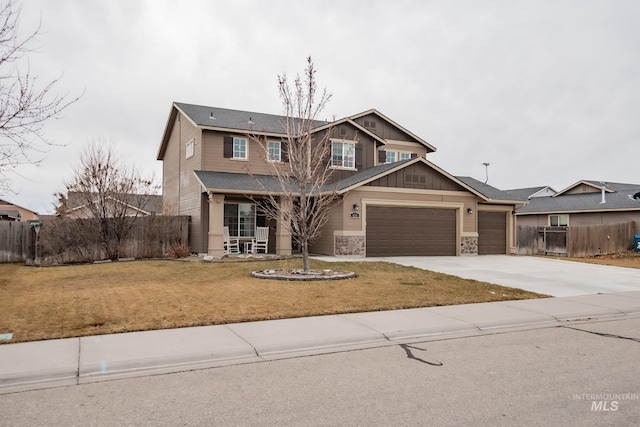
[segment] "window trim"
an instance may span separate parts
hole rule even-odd
[[[249,155],[248,151],[248,142],[247,138],[241,137],[236,137],[234,136],[232,140],[232,156],[231,158],[235,160],[248,160]],[[244,141],[244,152],[245,156],[244,157],[236,156],[236,141],[241,142],[239,141]]]
[[[282,162],[282,143],[281,141],[273,140],[268,140],[267,143],[267,160],[268,162],[277,163]],[[271,144],[277,144],[277,159],[271,157]]]
[[[357,141],[342,139],[331,139],[331,154],[330,163],[331,167],[337,169],[352,170],[356,170],[356,147]],[[341,160],[341,164],[334,164],[334,144],[342,144]],[[351,146],[350,154],[351,155],[347,157],[350,158],[352,162],[352,166],[345,166],[345,146]]]
[[[194,156],[195,154],[195,140],[193,137],[191,140],[186,143],[185,149],[186,159],[188,159]]]
[[[567,214],[549,214],[548,217],[548,226],[551,227],[568,227],[569,225],[569,215]],[[557,225],[552,225],[552,217],[557,217]],[[566,220],[564,224],[561,223],[560,219],[564,217]]]

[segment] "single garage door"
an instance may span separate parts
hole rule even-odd
[[[394,207],[367,206],[366,210],[367,230],[366,253],[368,257],[393,256],[456,256],[456,211],[452,209]]]
[[[505,212],[496,212],[478,211],[478,252],[481,255],[496,254],[506,254],[506,216]]]

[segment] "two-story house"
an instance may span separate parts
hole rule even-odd
[[[471,178],[459,178],[451,175],[426,159],[436,149],[426,141],[379,112],[373,109],[332,122],[318,121],[312,132],[320,136],[330,131],[332,151],[329,166],[335,169],[332,178],[342,198],[332,209],[321,236],[309,250],[316,254],[360,256],[447,255],[510,253],[514,247],[514,211],[516,202],[509,199],[508,194]],[[270,192],[277,193],[279,187],[269,162],[288,162],[287,151],[282,141],[285,135],[282,116],[179,103],[173,103],[157,156],[163,163],[163,213],[191,216],[190,241],[192,251],[217,256],[223,256],[223,228],[228,226],[231,236],[244,240],[253,238],[257,226],[270,226],[270,251],[282,255],[292,253],[291,237],[278,221],[268,221],[254,201]],[[251,136],[259,136],[268,140],[268,155]]]

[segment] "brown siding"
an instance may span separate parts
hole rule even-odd
[[[577,194],[590,193],[594,193],[601,192],[601,190],[585,184],[581,184],[562,194]]]
[[[388,139],[402,141],[408,141],[415,142],[415,139],[406,133],[391,125],[375,114],[370,114],[354,120],[357,123],[366,128],[373,133],[385,139]],[[369,122],[369,127],[365,127],[365,121]],[[371,122],[375,123],[375,128],[371,127]]]
[[[423,189],[446,191],[465,191],[465,189],[444,175],[428,167],[422,163],[415,164],[371,182],[366,185],[376,187],[393,187],[400,188]]]
[[[623,211],[619,212],[597,212],[573,213],[569,214],[569,226],[578,226],[602,224],[615,224],[624,222],[633,221],[640,225],[640,211]],[[548,226],[548,214],[541,214],[537,215],[517,215],[517,226]]]
[[[334,256],[334,231],[338,231],[343,229],[343,222],[342,218],[343,204],[340,203],[330,210],[328,221],[322,230],[322,234],[310,248],[310,253]]]

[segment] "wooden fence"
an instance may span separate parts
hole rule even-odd
[[[28,223],[14,222],[0,222],[0,262],[24,262],[28,264],[44,265],[88,262],[107,259],[106,253],[99,243],[86,241],[77,230],[81,227],[81,222],[92,220],[80,219],[68,220],[64,223],[57,218],[44,220],[38,236]],[[182,246],[188,249],[189,243],[189,216],[151,216],[137,218],[128,239],[121,242],[120,249],[121,257],[134,258],[165,258],[175,247]],[[37,260],[36,257],[36,241],[37,243]]]
[[[523,255],[555,255],[573,257],[582,257],[623,252],[633,248],[635,223],[633,221],[624,223],[581,226],[557,227],[517,226],[517,253]]]
[[[36,233],[30,226],[28,222],[6,221],[0,221],[0,263],[15,262],[24,262],[29,259],[33,259],[35,251]]]

